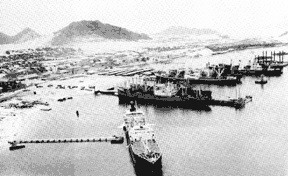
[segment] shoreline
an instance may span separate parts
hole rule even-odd
[[[56,106],[62,104],[58,100],[64,97],[71,97],[73,98],[88,95],[94,94],[94,89],[88,88],[95,85],[95,89],[107,89],[116,85],[125,82],[123,81],[130,78],[124,77],[111,77],[95,75],[90,75],[90,76],[69,78],[65,80],[51,80],[41,83],[41,88],[37,88],[36,86],[31,86],[26,89],[26,91],[18,90],[12,93],[8,93],[3,95],[0,99],[5,100],[0,103],[0,127],[1,134],[0,139],[0,150],[7,150],[9,146],[8,141],[11,140],[15,140],[25,132],[22,130],[30,130],[24,127],[24,125],[27,126],[37,117],[37,113],[41,111],[41,109],[48,109],[51,107]],[[38,101],[42,102],[46,102],[50,105],[46,106],[35,104],[30,108],[16,108],[8,106],[12,103],[17,104],[25,101],[30,102]],[[61,85],[65,87],[65,89],[56,89],[57,85]],[[67,88],[67,86],[76,86],[77,84],[78,88],[72,89]],[[86,88],[83,90],[79,89],[84,86]],[[52,87],[48,87],[48,85],[53,85]]]
[[[32,114],[33,114],[39,111],[40,109],[36,107],[32,107],[34,108],[28,109],[18,110],[14,108],[13,109],[9,109],[9,112],[11,112],[15,114],[15,116],[6,116],[0,120],[0,124],[1,126],[0,131],[1,129],[0,144],[0,151],[5,150],[7,150],[10,146],[8,143],[8,141],[15,140],[22,134],[24,129],[23,130],[24,125],[29,125],[30,120],[28,120],[33,118]],[[1,109],[1,113],[3,110],[4,109]],[[6,110],[8,113],[7,109]]]

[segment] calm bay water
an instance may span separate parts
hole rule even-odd
[[[288,84],[288,69],[285,67],[283,76],[269,78],[267,84],[263,86],[255,84],[256,78],[247,77],[243,79],[243,83],[235,87],[220,87],[214,86],[204,87],[213,91],[213,96],[218,97],[236,96],[236,92],[242,96],[249,95],[253,96],[253,101],[247,104],[244,109],[238,110],[228,107],[212,106],[210,111],[179,109],[159,108],[151,106],[141,106],[142,110],[146,113],[148,121],[153,124],[160,147],[163,153],[163,176],[181,176],[185,175],[206,176],[273,176],[288,175],[288,160],[287,156],[288,148],[288,98],[287,94]],[[25,149],[3,152],[0,161],[0,175],[95,175],[99,176],[124,175],[131,176],[135,175],[128,151],[125,144],[95,143],[71,144],[28,144]],[[96,96],[92,95],[75,97],[70,101],[56,103],[49,112],[37,112],[34,119],[27,122],[24,133],[19,135],[18,138],[27,139],[83,137],[84,138],[110,136],[116,134],[121,135],[123,130],[117,127],[122,124],[122,120],[126,107],[118,104],[118,98],[111,96]],[[76,116],[75,110],[79,110],[80,118]],[[250,54],[250,58],[254,56]]]

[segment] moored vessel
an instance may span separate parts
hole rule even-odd
[[[212,91],[207,90],[195,89],[190,86],[188,87],[183,85],[170,83],[162,84],[156,84],[156,82],[153,86],[141,85],[131,86],[126,88],[122,87],[118,89],[118,93],[119,101],[122,102],[129,100],[136,100],[137,102],[144,103],[152,104],[157,103],[161,103],[167,105],[175,105],[175,103],[180,104],[189,104],[193,105],[193,107],[197,106],[198,107],[208,106],[205,100],[211,100]]]
[[[136,173],[144,168],[145,172],[157,173],[162,171],[162,165],[161,161],[162,157],[162,154],[158,145],[156,141],[154,131],[150,125],[146,123],[145,114],[141,111],[136,109],[132,103],[131,106],[131,110],[127,111],[124,117],[124,123],[123,128],[127,142],[128,147],[132,163],[133,163]]]
[[[241,82],[241,77],[237,76],[229,75],[224,75],[223,72],[225,70],[224,66],[221,70],[219,68],[208,66],[207,68],[194,70],[172,70],[167,74],[161,75],[157,75],[156,78],[157,82],[160,83],[170,82],[177,83],[185,82],[185,83],[190,85],[197,84],[202,84],[219,85],[223,85],[234,86]]]

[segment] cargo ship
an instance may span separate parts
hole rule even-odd
[[[120,102],[129,101],[137,101],[137,102],[150,104],[159,103],[167,105],[182,104],[190,104],[191,106],[204,107],[208,106],[206,100],[212,100],[212,95],[211,97],[212,91],[208,90],[195,89],[191,87],[178,86],[175,84],[156,84],[153,86],[143,86],[139,85],[135,87],[131,86],[130,88],[126,88],[120,87],[117,94]]]
[[[227,99],[219,100],[212,98],[212,90],[202,90],[201,87],[192,87],[191,85],[178,83],[176,84],[168,82],[169,83],[161,84],[157,83],[154,79],[146,79],[148,80],[139,81],[142,83],[133,83],[129,85],[126,84],[123,86],[118,87],[116,95],[118,96],[120,104],[126,104],[131,101],[136,101],[140,104],[147,105],[160,105],[166,107],[183,107],[191,109],[208,109],[210,105],[216,105],[233,107],[239,109],[245,106],[249,102],[251,102],[252,98],[251,96],[247,96],[243,98],[239,97],[233,98],[232,99],[228,97]]]
[[[274,61],[267,62],[260,59],[262,58],[256,57],[252,62],[251,59],[248,63],[248,64],[243,65],[241,64],[241,60],[239,60],[239,64],[234,65],[230,64],[220,64],[215,66],[218,67],[224,67],[226,68],[224,73],[222,75],[227,76],[225,75],[240,76],[259,76],[263,74],[263,75],[268,76],[281,76],[283,73],[283,68],[286,66],[284,65],[286,64]]]
[[[185,70],[181,69],[177,70],[170,70],[168,74],[160,74],[156,75],[156,79],[158,83],[172,82],[175,83],[185,83],[190,85],[197,84],[206,84],[211,85],[234,86],[241,82],[241,77],[239,74],[238,76],[232,75],[226,75],[222,74],[225,68],[224,67],[220,70],[214,67],[206,67],[206,68],[194,70]]]

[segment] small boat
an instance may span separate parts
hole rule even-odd
[[[40,110],[44,111],[49,111],[53,109],[51,108],[44,108]]]
[[[66,98],[62,98],[57,100],[60,102],[62,102],[66,100]]]
[[[269,81],[265,80],[256,80],[255,83],[258,84],[265,84]]]
[[[260,80],[256,80],[255,83],[258,84],[266,84],[268,82],[266,78],[265,80],[263,73],[261,76],[261,79]]]
[[[94,91],[95,96],[96,95],[99,94],[112,95],[116,95],[114,94],[118,91],[114,90],[110,90],[109,89],[105,90],[100,90]]]

